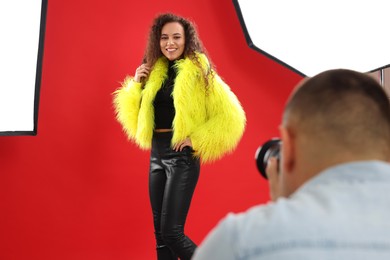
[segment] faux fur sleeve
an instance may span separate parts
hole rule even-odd
[[[113,94],[114,95],[113,102],[116,114],[116,118],[122,126],[123,129],[129,139],[134,139],[137,131],[138,117],[141,99],[141,91],[142,93],[141,83],[135,82],[131,77],[127,77],[122,84],[122,87],[115,91]]]
[[[212,85],[206,98],[206,108],[208,120],[197,128],[190,136],[194,149],[197,151],[203,162],[208,162],[216,160],[220,158],[226,153],[230,153],[235,149],[243,134],[246,123],[246,118],[245,113],[239,101],[234,93],[230,89],[228,85],[216,74],[214,74]]]

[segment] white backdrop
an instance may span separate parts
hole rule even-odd
[[[40,34],[42,0],[0,0],[0,106],[0,132],[24,132],[34,131],[34,116],[35,96],[36,84],[36,78],[42,76],[37,74],[37,65]]]
[[[237,0],[242,16],[241,24],[247,29],[247,33],[253,45],[261,51],[289,66],[304,75],[311,76],[328,69],[346,68],[363,72],[367,72],[390,65],[390,38],[388,34],[388,11],[389,3],[385,0],[327,0],[323,1],[301,0],[271,0]]]

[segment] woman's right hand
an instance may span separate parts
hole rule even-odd
[[[142,78],[146,78],[149,74],[150,70],[150,68],[147,64],[143,64],[137,68],[135,73],[134,80],[134,81],[139,82],[143,81],[142,80]]]

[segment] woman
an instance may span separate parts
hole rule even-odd
[[[149,179],[149,192],[153,215],[158,259],[190,259],[197,245],[184,235],[184,226],[194,190],[199,176],[200,164],[213,161],[234,150],[244,131],[246,119],[244,111],[236,97],[213,69],[210,63],[194,26],[189,20],[172,14],[163,14],[156,18],[151,28],[143,64],[137,68],[134,77],[128,77],[121,88],[114,93],[114,102],[117,118],[129,138],[134,141],[143,149],[151,149]]]

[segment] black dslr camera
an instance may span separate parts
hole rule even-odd
[[[261,175],[262,176],[266,179],[268,179],[266,172],[267,165],[268,161],[271,157],[276,157],[279,162],[280,158],[280,152],[281,140],[278,138],[273,138],[273,139],[266,141],[263,145],[258,148],[255,154],[255,159],[257,168]]]

